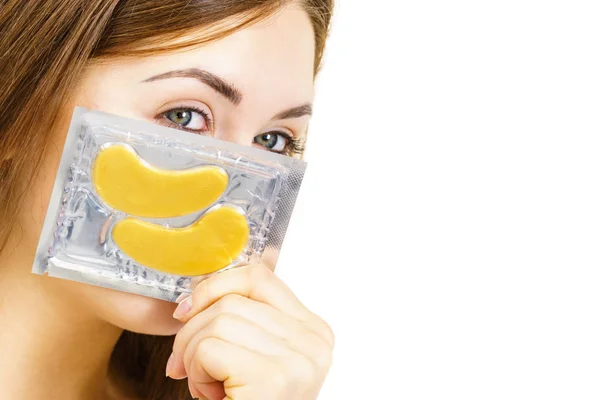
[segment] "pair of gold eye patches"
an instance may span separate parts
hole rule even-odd
[[[221,167],[205,166],[183,170],[166,170],[153,167],[140,158],[130,146],[118,144],[103,148],[96,157],[92,170],[92,179],[96,192],[106,204],[116,210],[132,215],[116,223],[112,229],[112,236],[115,243],[129,257],[143,265],[166,273],[187,276],[194,276],[208,274],[226,267],[242,252],[249,238],[249,229],[245,216],[235,208],[225,205],[212,209],[191,225],[179,228],[172,228],[144,221],[135,217],[160,218],[173,218],[196,212],[214,204],[226,190],[228,183],[228,175]]]
[[[189,293],[204,275],[250,262],[260,262],[267,248],[270,262],[276,262],[306,167],[304,161],[262,150],[141,121],[77,107],[74,111],[37,249],[33,272],[172,301],[183,293]]]

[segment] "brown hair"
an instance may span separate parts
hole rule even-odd
[[[18,182],[31,182],[46,149],[49,129],[31,129],[36,126],[54,127],[65,103],[77,84],[83,70],[90,60],[114,57],[146,55],[200,45],[223,37],[271,15],[291,0],[175,0],[171,1],[143,0],[44,0],[38,1],[0,0],[0,214],[0,251],[4,247],[17,219],[19,202],[26,192]],[[111,375],[120,378],[132,390],[131,395],[147,399],[188,399],[187,382],[169,380],[164,377],[164,368],[172,347],[173,337],[158,337],[124,332],[113,352],[111,363]],[[331,18],[333,0],[296,0],[304,7],[311,19],[316,40],[315,74],[320,65]],[[206,28],[206,34],[200,37],[172,42],[199,28]],[[40,104],[44,104],[44,113],[34,112]],[[19,110],[34,110],[20,114]]]

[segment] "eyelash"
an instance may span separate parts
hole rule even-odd
[[[169,127],[194,133],[204,134],[208,131],[200,131],[192,129],[189,129],[173,122],[167,118],[167,114],[176,110],[188,110],[196,112],[204,118],[209,132],[213,132],[213,121],[206,111],[196,107],[188,106],[183,106],[181,107],[175,107],[159,114],[160,119],[164,120]],[[285,149],[282,151],[267,150],[279,154],[283,154],[289,156],[301,156],[305,151],[305,139],[296,138],[285,132],[275,130],[264,133],[268,133],[280,135],[286,139],[287,143]]]
[[[273,130],[262,133],[261,135],[270,134],[278,135],[282,137],[286,140],[286,145],[284,149],[280,151],[269,149],[265,149],[271,152],[278,154],[282,154],[288,156],[302,156],[305,150],[305,139],[301,138],[296,138],[289,134],[283,131]]]
[[[271,133],[281,134],[280,135],[286,138],[287,142],[286,148],[282,151],[277,153],[284,154],[289,156],[296,155],[301,156],[305,150],[305,140],[293,137],[285,132],[277,131],[272,131]]]

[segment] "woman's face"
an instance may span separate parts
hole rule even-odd
[[[241,144],[292,155],[299,148],[308,125],[313,94],[314,35],[308,15],[298,7],[292,6],[284,9],[272,18],[201,48],[138,59],[125,59],[92,64],[87,70],[73,99],[72,104],[136,119],[141,119]],[[170,303],[74,282],[45,278],[44,285],[57,285],[59,295],[71,297],[101,318],[124,329],[150,334],[174,334],[180,325],[171,317],[175,305]],[[38,238],[51,190],[53,177],[60,159],[60,153],[51,149],[46,155],[39,184],[34,186],[33,220],[37,223],[30,236]],[[53,149],[59,149],[63,146],[72,107],[68,108],[59,128],[52,135]],[[36,246],[32,240],[31,247],[32,254]]]

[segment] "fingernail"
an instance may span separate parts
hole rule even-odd
[[[188,387],[190,391],[191,396],[195,399],[200,399],[205,397],[193,386],[189,383],[188,382]]]
[[[174,301],[179,304],[191,295],[190,293],[181,293],[177,299]]]
[[[174,312],[173,317],[176,319],[180,319],[186,315],[191,311],[192,305],[192,297],[188,297],[185,299],[180,303],[179,304]]]
[[[169,377],[170,373],[171,373],[173,368],[174,358],[173,354],[171,354],[168,360],[166,368],[166,377]]]

